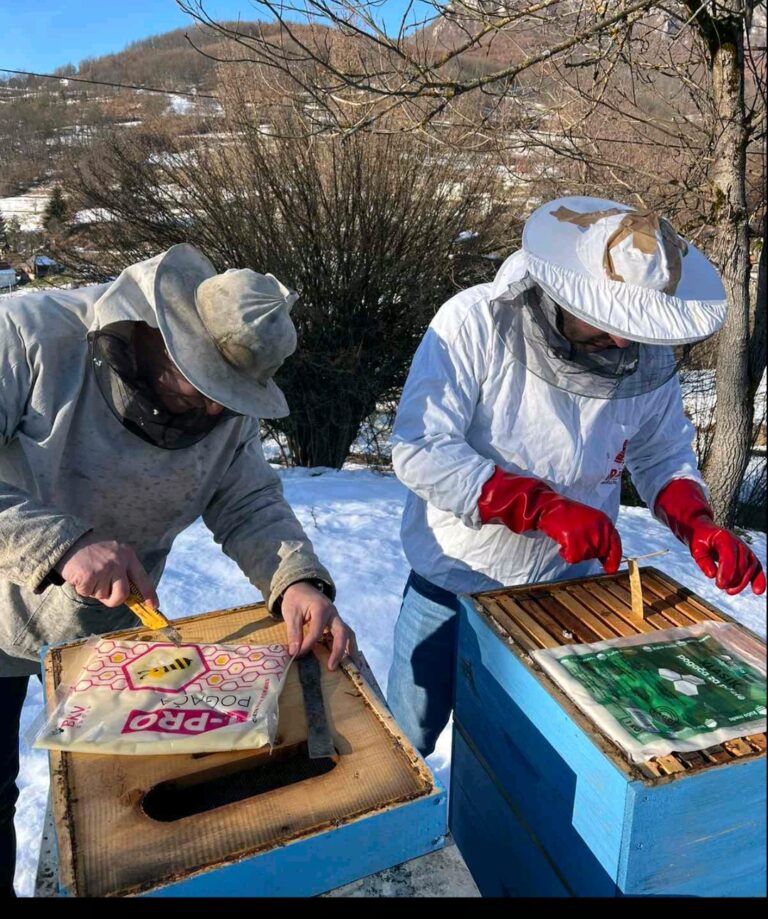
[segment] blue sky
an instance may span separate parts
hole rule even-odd
[[[41,72],[48,72],[67,63],[75,64],[87,57],[94,57],[121,50],[132,41],[187,25],[191,21],[177,6],[174,0],[0,0],[0,67]],[[250,0],[205,0],[205,7],[214,17],[230,19],[250,19],[259,18]],[[384,18],[394,20],[406,6],[406,0],[382,0],[380,7]]]

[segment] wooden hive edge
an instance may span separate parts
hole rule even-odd
[[[484,606],[480,598],[487,597],[499,605],[499,596],[528,594],[534,600],[537,593],[547,593],[554,587],[575,586],[594,581],[611,581],[616,579],[616,575],[599,575],[592,578],[581,578],[564,581],[551,581],[538,584],[496,589],[476,595],[461,595],[492,628],[539,682],[598,747],[624,774],[647,785],[655,786],[677,780],[681,777],[743,760],[759,759],[766,756],[766,735],[762,734],[739,738],[698,752],[699,756],[673,753],[663,757],[653,757],[639,764],[632,763],[618,745],[602,734],[597,727],[570,699],[532,656],[531,651],[538,650],[527,637],[525,643],[520,642],[491,611]],[[713,615],[713,621],[725,621],[738,626],[763,645],[765,641],[749,628],[713,606],[653,566],[641,568],[668,583],[687,598],[692,599]],[[569,641],[560,644],[578,643]]]
[[[263,853],[303,839],[308,839],[353,822],[364,815],[372,816],[385,813],[411,801],[436,795],[440,791],[427,764],[411,744],[377,694],[351,659],[346,657],[339,666],[348,678],[356,694],[391,738],[393,748],[406,759],[418,787],[413,792],[381,805],[349,813],[342,818],[331,820],[286,836],[278,842],[266,842],[217,860],[214,864],[186,870],[168,878],[161,886],[177,883],[221,867],[243,861]],[[62,814],[54,807],[54,820],[59,850],[60,883],[71,895],[80,896],[84,882],[77,876],[76,863],[77,849],[71,805],[75,803],[68,780],[69,758],[75,754],[57,750],[49,750],[51,780],[59,783],[64,809]],[[52,699],[59,684],[62,668],[62,652],[83,645],[87,639],[55,646],[46,650],[44,661],[46,688],[46,699]],[[173,623],[185,623],[199,618],[266,608],[264,603],[242,605],[178,619]],[[101,638],[133,638],[144,641],[153,634],[141,626],[134,629],[124,629],[97,636]],[[107,896],[134,896],[159,888],[156,882],[150,882],[124,888]],[[328,650],[328,643],[323,640],[324,647]]]
[[[350,813],[342,818],[326,821],[309,829],[300,830],[283,838],[279,843],[270,842],[255,846],[218,860],[215,864],[189,870],[169,879],[163,886],[184,881],[212,870],[243,861],[268,851],[305,839],[309,839],[358,820],[364,815],[369,816],[386,813],[411,801],[428,797],[436,792],[437,788],[433,777],[425,762],[398,727],[360,671],[350,659],[345,659],[339,667],[348,675],[366,706],[370,708],[382,726],[393,738],[395,748],[406,757],[419,782],[423,782],[424,788],[379,806]],[[158,888],[157,884],[147,883],[123,890],[114,896],[133,896]]]

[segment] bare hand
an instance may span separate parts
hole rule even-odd
[[[344,623],[332,602],[321,592],[307,582],[298,582],[289,586],[284,592],[282,598],[282,615],[287,627],[290,654],[300,656],[308,652],[321,638],[326,629],[330,631],[333,640],[331,653],[328,662],[328,670],[334,670],[346,653],[356,659],[358,652],[354,633],[351,628]],[[304,625],[309,626],[304,636]]]
[[[113,541],[102,541],[87,535],[76,542],[55,567],[67,583],[71,585],[79,595],[99,600],[104,606],[112,608],[122,605],[130,593],[129,582],[133,582],[140,591],[148,605],[157,608],[159,604],[154,587],[137,556],[130,546]]]

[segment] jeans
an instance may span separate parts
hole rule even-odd
[[[448,722],[453,706],[459,601],[456,595],[433,584],[412,571],[406,583],[400,613],[395,627],[393,660],[388,679],[387,701],[395,719],[418,751],[425,757],[433,752],[439,735]]]
[[[18,789],[16,784],[19,768],[19,727],[21,712],[27,694],[28,676],[0,678],[0,898],[6,898],[15,896],[13,885],[16,857],[16,838],[14,824],[15,805],[18,797]]]

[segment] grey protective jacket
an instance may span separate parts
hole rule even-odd
[[[151,289],[144,262],[125,270],[114,283],[75,290],[38,293],[0,301],[0,676],[31,674],[38,669],[40,646],[139,624],[126,607],[110,610],[97,601],[80,597],[70,586],[44,585],[52,568],[78,539],[88,532],[132,546],[154,583],[158,583],[174,538],[201,514],[216,540],[269,602],[270,609],[287,586],[306,577],[333,583],[283,496],[280,480],[263,456],[257,419],[239,417],[224,421],[198,443],[185,449],[164,451],[126,430],[113,414],[98,389],[88,354],[87,331],[117,322],[142,321],[157,326],[153,309],[142,289]]]

